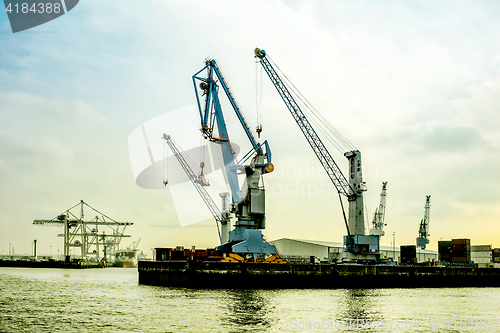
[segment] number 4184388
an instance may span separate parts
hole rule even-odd
[[[13,5],[10,2],[6,9],[9,14],[14,12],[15,14],[24,13],[24,14],[31,13],[41,13],[39,14],[46,13],[48,14],[53,13],[58,13],[61,11],[61,7],[60,3],[33,3],[30,7],[28,3],[23,3],[21,4],[17,3]]]

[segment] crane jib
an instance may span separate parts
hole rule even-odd
[[[224,224],[228,222],[224,217],[215,203],[204,187],[194,181],[198,178],[191,168],[178,148],[173,142],[170,136],[165,134],[164,138],[171,150],[174,155],[192,183],[193,184],[207,206],[217,223],[217,227],[219,228],[218,223]],[[219,239],[221,236],[219,230]]]

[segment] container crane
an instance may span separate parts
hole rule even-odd
[[[205,186],[208,186],[208,182],[202,175],[197,176],[187,162],[180,150],[173,141],[170,135],[164,134],[163,138],[170,148],[172,152],[177,159],[179,163],[207,206],[216,221],[221,244],[228,242],[228,230],[230,226],[230,215],[225,207],[227,207],[225,201],[227,197],[225,193],[221,193],[220,195],[223,201],[222,206],[223,210],[222,214],[221,212],[205,188]]]
[[[371,235],[385,236],[385,231],[383,230],[386,225],[384,222],[385,216],[386,204],[387,186],[387,182],[382,182],[382,188],[380,196],[380,201],[379,206],[380,207],[376,208],[372,222],[373,227],[369,230]]]
[[[226,253],[231,252],[245,255],[252,254],[255,260],[258,254],[276,254],[276,248],[264,241],[262,233],[259,229],[265,229],[265,190],[261,179],[264,174],[272,172],[274,168],[271,162],[271,152],[267,140],[261,144],[256,141],[215,60],[207,59],[203,68],[192,76],[201,122],[201,130],[204,138],[216,143],[220,144],[227,177],[231,191],[232,202],[230,212],[236,216],[235,229],[229,232],[229,240],[215,249]],[[221,86],[228,99],[252,146],[251,150],[237,163],[236,157],[231,145],[219,97],[219,90]],[[237,174],[245,174],[245,181],[240,190]],[[206,71],[206,76],[201,76],[201,73]]]
[[[136,251],[138,248],[138,246],[142,238],[141,236],[137,241],[133,241],[130,245],[126,247],[126,249],[132,251]]]
[[[343,155],[348,159],[349,169],[349,180],[347,180],[303,112],[285,84],[278,74],[269,60],[265,51],[256,47],[254,52],[255,56],[260,59],[260,62],[275,87],[319,160],[340,195],[347,197],[349,205],[348,211],[348,221],[346,218],[341,198],[341,203],[347,230],[347,236],[344,237],[344,242],[347,252],[356,254],[379,253],[379,236],[365,236],[363,194],[366,190],[366,183],[362,180],[361,153],[357,150],[348,151]]]
[[[417,247],[425,250],[426,249],[426,245],[429,244],[429,239],[427,238],[431,235],[427,232],[429,232],[430,212],[430,201],[431,195],[427,195],[426,198],[425,206],[424,211],[424,218],[421,220],[419,228],[419,237],[416,239]]]
[[[118,222],[97,210],[82,200],[81,201],[51,220],[37,219],[33,221],[33,225],[60,226],[64,226],[64,233],[57,235],[64,238],[64,257],[69,261],[71,248],[80,248],[81,258],[85,258],[89,255],[95,256],[97,260],[101,260],[100,251],[100,247],[104,248],[104,259],[106,259],[108,253],[115,253],[118,249],[122,238],[132,236],[124,234],[127,227],[134,224],[130,222]],[[88,209],[92,210],[90,214],[96,213],[100,214],[89,220],[84,217],[89,215]],[[106,234],[105,230],[109,231]]]

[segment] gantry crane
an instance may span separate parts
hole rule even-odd
[[[366,185],[362,178],[361,153],[357,150],[348,151],[343,155],[348,159],[349,171],[349,181],[345,177],[305,115],[285,84],[276,71],[270,62],[265,51],[258,48],[254,51],[255,57],[259,58],[261,64],[288,108],[291,114],[301,130],[338,192],[340,197],[341,194],[348,198],[349,205],[348,220],[346,219],[344,210],[344,220],[346,224],[347,234],[344,238],[344,242],[347,252],[354,253],[379,253],[379,236],[365,236],[364,213],[363,194],[366,190]]]
[[[261,144],[255,139],[228,86],[215,60],[209,60],[205,61],[205,66],[192,77],[195,90],[201,123],[201,130],[204,138],[216,143],[220,144],[227,177],[231,191],[232,204],[230,211],[236,218],[234,230],[229,232],[229,240],[215,249],[220,251],[244,254],[252,254],[255,259],[259,253],[276,254],[276,248],[264,241],[262,233],[259,229],[265,229],[265,190],[261,178],[264,174],[272,172],[274,168],[271,162],[271,153],[267,140]],[[221,86],[229,101],[251,144],[252,148],[240,161],[236,162],[236,157],[231,145],[219,97],[219,90]],[[240,190],[237,173],[246,175],[245,182]],[[206,76],[201,76],[201,72],[206,72]],[[200,101],[204,97],[204,102]]]
[[[387,188],[387,182],[382,182],[382,188],[380,196],[380,201],[379,206],[380,207],[376,208],[372,222],[372,227],[370,230],[370,234],[373,235],[384,236],[385,234],[384,227],[387,225],[384,223],[385,217],[386,204]]]
[[[197,176],[187,162],[180,150],[173,141],[170,135],[164,134],[163,137],[181,166],[207,206],[216,221],[221,244],[228,242],[228,230],[230,226],[230,215],[227,210],[225,202],[227,197],[226,193],[221,193],[220,195],[223,201],[222,214],[221,212],[209,194],[204,187],[210,185],[203,175],[203,174]],[[218,228],[220,223],[220,229]]]
[[[431,195],[427,195],[426,198],[425,206],[424,211],[424,218],[421,220],[419,228],[419,236],[416,240],[417,246],[418,247],[425,250],[426,249],[426,245],[430,243],[428,237],[430,236],[429,232],[430,212],[430,201]]]
[[[33,225],[60,226],[64,226],[64,233],[57,236],[64,237],[64,256],[69,261],[71,248],[80,248],[81,259],[93,254],[96,259],[100,259],[100,246],[104,251],[103,259],[107,259],[108,254],[114,254],[118,249],[122,238],[132,236],[124,234],[126,227],[134,224],[130,222],[118,222],[100,212],[82,200],[80,202],[54,218],[50,220],[37,219],[33,221]],[[84,208],[86,207],[101,215],[90,220],[84,221],[85,215]],[[103,230],[99,235],[100,227],[106,227],[107,233]],[[79,214],[74,211],[80,206]]]

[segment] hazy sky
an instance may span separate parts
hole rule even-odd
[[[117,220],[135,222],[123,246],[142,236],[140,248],[149,254],[152,247],[191,246],[205,247],[218,245],[214,220],[180,229],[170,190],[148,190],[136,186],[129,155],[128,137],[138,126],[157,116],[196,103],[190,76],[202,68],[206,57],[217,59],[252,127],[256,124],[256,69],[253,48],[263,48],[316,108],[362,152],[364,177],[367,183],[366,204],[369,221],[378,203],[382,180],[388,182],[386,235],[381,244],[389,245],[395,231],[397,245],[414,244],[427,195],[431,194],[430,249],[436,249],[438,239],[471,238],[473,244],[491,244],[500,248],[500,133],[500,3],[489,1],[257,1],[163,1],[83,0],[70,12],[52,22],[12,35],[5,11],[0,13],[0,252],[7,253],[10,242],[17,253],[30,253],[32,239],[38,239],[39,253],[62,251],[62,228],[33,226],[33,219],[51,219],[82,199]],[[340,242],[345,232],[338,198],[325,173],[268,78],[264,76],[262,102],[263,136],[271,145],[276,172],[265,177],[267,192],[267,240],[285,237]],[[245,148],[249,146],[240,127],[230,119],[232,111],[226,108],[231,139]],[[347,160],[333,147],[331,153],[343,170],[347,170]],[[165,124],[165,132],[175,129],[176,123]],[[289,196],[278,191],[289,184]],[[199,128],[195,120],[190,130]]]

